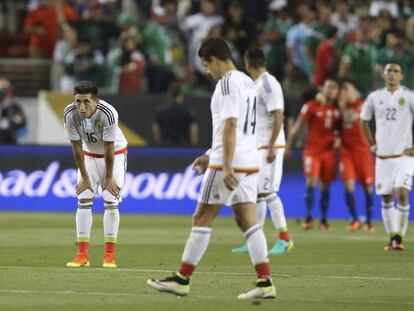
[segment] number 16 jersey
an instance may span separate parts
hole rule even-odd
[[[114,146],[115,152],[124,148],[127,146],[127,142],[121,130],[118,126],[118,113],[112,106],[103,100],[99,100],[95,113],[89,118],[84,118],[76,109],[75,103],[68,105],[64,110],[64,128],[65,136],[68,140],[75,141],[82,139],[83,143],[83,150],[91,153],[103,155],[104,153],[104,142],[114,142]]]
[[[211,108],[213,129],[212,146],[210,156],[209,167],[214,169],[221,168],[223,164],[223,142],[224,124],[226,119],[233,118],[237,119],[236,137],[235,148],[232,166],[235,171],[244,172],[253,172],[258,171],[258,157],[256,147],[256,122],[257,94],[253,80],[245,74],[237,70],[231,70],[225,74],[223,78],[217,82],[211,101]]]
[[[412,147],[412,126],[414,110],[414,92],[405,87],[401,87],[392,93],[385,88],[377,90],[369,94],[363,106],[360,119],[370,121],[374,115],[376,125],[375,134],[378,156],[384,156],[401,155],[405,148]]]

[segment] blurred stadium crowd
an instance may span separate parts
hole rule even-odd
[[[165,93],[172,84],[179,85],[183,95],[207,95],[212,89],[196,54],[201,41],[208,36],[217,35],[223,36],[231,47],[235,63],[242,69],[244,52],[251,46],[261,46],[266,53],[269,71],[277,77],[282,84],[285,96],[287,114],[291,123],[306,100],[313,97],[317,89],[327,77],[346,78],[354,82],[363,96],[382,83],[381,74],[383,66],[390,58],[401,63],[405,71],[405,85],[414,89],[414,0],[385,1],[341,0],[336,1],[268,0],[109,0],[0,0],[0,59],[14,58],[47,59],[52,60],[50,89],[71,93],[76,80],[93,80],[107,93]]]

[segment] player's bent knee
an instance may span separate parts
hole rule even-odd
[[[78,199],[79,201],[88,200],[92,201],[93,200],[95,195],[90,189],[87,189],[82,192],[78,194]]]
[[[119,202],[119,197],[115,196],[107,190],[104,190],[102,193],[102,199],[103,197],[105,207],[108,206],[118,206]]]
[[[81,209],[89,209],[91,208],[93,203],[93,199],[79,199],[78,202],[78,208]]]

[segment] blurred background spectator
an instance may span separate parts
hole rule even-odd
[[[13,99],[12,92],[12,87],[9,81],[5,79],[0,78],[0,144],[16,144],[18,136],[23,134],[26,122],[26,118],[22,110],[17,102]]]

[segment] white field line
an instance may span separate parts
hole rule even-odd
[[[9,289],[5,290],[0,290],[0,293],[7,294],[11,294],[42,295],[69,295],[92,296],[121,297],[132,297],[141,298],[143,293],[131,293],[97,292],[75,291],[70,290],[60,291],[40,290],[36,290]],[[379,305],[410,305],[408,306],[414,305],[414,302],[402,302],[400,301],[397,303],[393,301],[365,300],[341,299],[320,299],[314,298],[308,299],[295,299],[296,302],[315,303],[339,303],[360,304],[364,305],[368,304]],[[218,296],[214,296],[198,295],[196,294],[191,297],[196,298],[213,299],[217,300]],[[235,299],[235,297],[225,297],[225,299],[230,300]],[[156,292],[152,292],[154,293],[149,295],[157,295]],[[178,299],[182,297],[177,296]],[[145,295],[148,295],[146,292]]]
[[[0,270],[22,270],[26,269],[37,270],[56,270],[63,271],[61,270],[72,271],[96,271],[115,272],[113,273],[122,272],[150,273],[162,273],[171,274],[172,270],[162,269],[145,269],[123,268],[112,269],[98,268],[76,268],[54,267],[32,267],[0,266]],[[298,278],[302,277],[307,278],[319,278],[342,279],[367,280],[388,281],[401,281],[410,282],[414,281],[414,279],[408,278],[382,277],[359,276],[339,275],[327,275],[305,274],[292,274],[274,273],[273,275],[276,277],[293,277]],[[220,275],[233,276],[254,276],[254,273],[233,272],[207,271],[199,271],[194,274]]]

